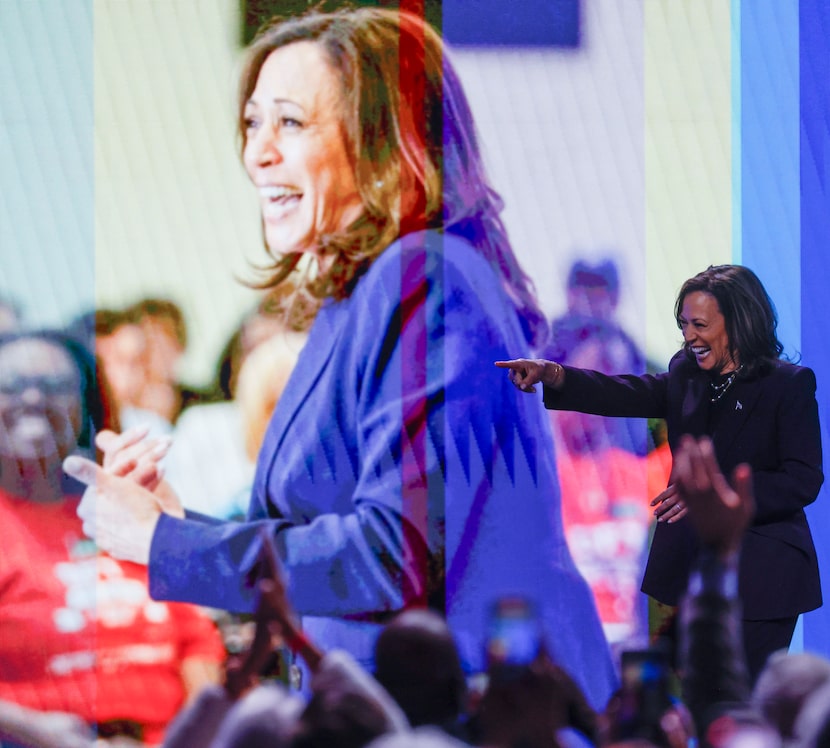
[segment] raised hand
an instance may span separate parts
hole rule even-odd
[[[750,523],[754,512],[754,500],[751,469],[747,464],[738,465],[733,472],[731,487],[720,470],[711,440],[707,437],[696,438],[686,435],[681,438],[679,449],[674,457],[673,473],[678,493],[688,507],[689,519],[703,544],[710,546],[723,555],[739,550],[744,532]]]
[[[178,516],[183,516],[184,512],[179,498],[164,479],[164,467],[162,461],[172,445],[172,438],[167,436],[148,438],[148,426],[136,426],[120,434],[107,430],[100,432],[96,438],[96,445],[103,453],[103,464],[105,471],[114,475],[128,478],[155,494],[165,512]]]

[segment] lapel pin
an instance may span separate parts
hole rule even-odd
[[[740,401],[736,401],[735,411],[736,410],[742,410],[742,405]]]

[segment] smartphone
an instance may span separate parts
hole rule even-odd
[[[542,628],[535,605],[528,599],[521,597],[502,597],[493,603],[490,610],[487,631],[487,661],[489,666],[494,666],[522,668],[534,661],[540,652],[542,641]]]
[[[671,705],[669,660],[665,651],[655,648],[624,651],[621,656],[621,676],[622,682],[619,721],[620,739],[637,738],[652,739],[659,727],[661,717]]]

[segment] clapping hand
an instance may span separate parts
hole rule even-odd
[[[751,468],[746,464],[738,465],[733,472],[731,486],[721,472],[717,462],[711,440],[707,436],[699,439],[687,435],[682,437],[676,454],[673,473],[678,494],[688,507],[689,518],[702,543],[725,555],[739,550],[744,532],[750,523],[754,512],[754,501]]]
[[[136,428],[119,435],[106,431],[100,433],[95,443],[104,451],[104,467],[80,456],[70,456],[64,462],[64,470],[71,476],[88,486],[78,509],[85,533],[96,541],[99,548],[116,558],[146,564],[155,527],[162,512],[182,517],[184,512],[177,498],[164,481],[160,462],[170,445],[167,439],[146,439],[147,431],[143,428]]]

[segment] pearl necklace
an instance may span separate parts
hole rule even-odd
[[[718,385],[714,384],[714,382],[710,382],[710,387],[713,393],[709,400],[712,403],[718,402],[727,392],[735,380],[742,367],[740,366],[728,375],[725,381]]]

